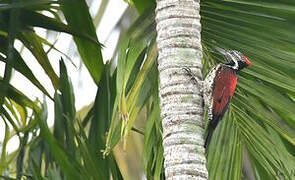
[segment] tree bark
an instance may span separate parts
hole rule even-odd
[[[189,67],[200,80],[202,76],[201,72],[202,66],[201,60],[202,56],[201,36],[200,34],[201,28],[199,11],[200,7],[199,0],[157,0],[156,16],[157,28],[157,42],[159,54],[158,61],[158,68],[160,75],[160,85],[159,90],[160,94],[162,123],[163,129],[164,163],[165,173],[166,179],[208,179],[208,173],[206,167],[205,151],[203,147],[204,143],[203,135],[204,131],[203,114],[203,100],[200,91],[200,85],[193,82],[183,67]]]

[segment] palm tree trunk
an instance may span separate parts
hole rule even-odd
[[[159,54],[158,61],[158,69],[160,73],[160,90],[161,112],[163,129],[164,163],[165,173],[166,179],[208,179],[208,173],[206,167],[206,160],[203,146],[204,142],[203,135],[204,131],[202,97],[200,91],[200,85],[196,85],[182,68],[189,67],[198,78],[202,77],[201,71],[202,67],[201,58],[202,60],[202,50],[200,32],[201,28],[199,11],[200,7],[199,0],[157,0],[156,16],[157,26],[157,42]]]

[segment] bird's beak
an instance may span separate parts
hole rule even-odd
[[[220,53],[223,55],[224,55],[225,58],[228,64],[230,62],[230,58],[227,56],[229,56],[226,50],[222,48],[218,47],[214,48]]]
[[[227,63],[230,63],[231,60],[229,59],[231,59],[229,54],[226,50],[219,47],[214,48],[221,54],[224,56]]]
[[[227,51],[219,47],[216,47],[216,49],[217,51],[225,56],[227,53],[225,52]]]

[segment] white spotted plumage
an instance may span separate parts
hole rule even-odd
[[[209,121],[211,120],[213,116],[212,112],[213,106],[213,93],[214,79],[216,75],[216,73],[219,69],[221,66],[221,64],[218,64],[217,66],[212,69],[211,70],[207,75],[203,82],[202,83],[202,89],[205,106],[208,108],[208,117]]]

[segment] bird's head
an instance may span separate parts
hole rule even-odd
[[[238,70],[238,71],[246,67],[248,67],[252,64],[251,63],[247,57],[245,55],[238,51],[234,50],[230,50],[225,52],[225,56],[228,63],[227,64],[232,66],[232,68]]]

